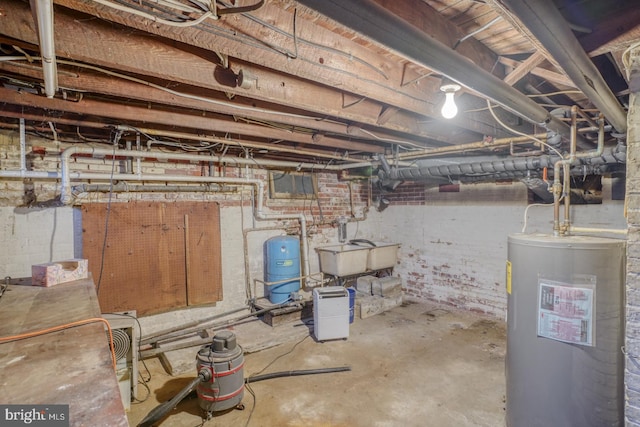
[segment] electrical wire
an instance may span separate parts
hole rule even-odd
[[[134,396],[136,403],[143,403],[150,397],[151,391],[147,383],[151,381],[152,377],[150,371],[145,362],[142,358],[140,354],[141,341],[142,337],[142,328],[138,318],[132,315],[124,313],[107,313],[107,314],[119,316],[128,317],[134,319],[138,327],[138,347],[137,345],[138,353],[138,359],[143,365],[149,377],[145,379],[142,373],[138,369],[138,374],[141,380],[137,380],[139,384],[143,385],[147,389],[147,394],[144,399],[140,399]]]
[[[209,18],[218,19],[211,11],[204,12],[199,18],[182,21],[172,21],[164,19],[152,14],[127,6],[122,5],[106,0],[92,0],[97,3],[117,10],[133,14],[161,24],[177,27],[189,27],[197,25]]]
[[[529,204],[526,208],[524,212],[524,222],[523,227],[521,233],[525,233],[527,227],[528,215],[528,209],[534,206],[540,206],[551,207],[555,205],[552,203],[547,204],[543,203],[535,203],[533,204]]]
[[[161,90],[170,94],[184,98],[205,102],[216,105],[237,109],[242,111],[257,112],[276,116],[298,118],[313,120],[318,120],[318,118],[312,116],[283,112],[279,112],[257,107],[245,106],[189,94],[181,92],[141,79],[116,72],[92,65],[70,61],[57,59],[57,63],[65,65],[74,66],[94,71],[140,84],[156,89]],[[28,57],[18,57],[12,56],[13,60],[28,60]],[[5,57],[0,56],[0,61],[3,61]],[[34,58],[40,60],[39,56]],[[339,124],[345,124],[338,122],[333,122]]]
[[[178,91],[141,79],[116,72],[92,65],[59,59],[57,59],[57,63],[65,65],[74,66],[94,71],[114,77],[151,87],[182,98],[209,103],[213,105],[236,109],[242,111],[253,112],[281,117],[286,117],[304,119],[319,121],[328,121],[311,116],[299,114],[275,111],[257,107],[245,106],[190,94]],[[383,138],[363,129],[359,129],[364,133],[380,141],[413,146],[419,148],[424,148],[423,146],[407,141]],[[40,57],[24,57],[16,56],[4,57],[0,56],[0,61],[27,60],[33,59],[40,60]],[[346,126],[346,124],[338,121],[328,120],[329,122]]]
[[[252,407],[249,413],[249,416],[245,424],[245,427],[248,426],[255,409],[257,402],[257,398],[255,393],[249,384],[251,382],[251,378],[257,376],[263,372],[281,358],[293,352],[297,346],[307,339],[311,335],[305,335],[302,339],[297,342],[290,350],[278,356],[265,366],[261,370],[250,375],[245,379],[245,387],[253,397],[253,402]]]
[[[561,90],[563,91],[558,91],[546,93],[534,94],[528,94],[525,96],[532,98],[541,97],[545,97],[558,95],[571,94],[583,94],[583,92],[579,90]]]
[[[106,319],[97,317],[95,318],[90,318],[56,326],[39,330],[19,334],[10,336],[0,337],[0,344],[29,338],[60,331],[92,323],[100,322],[104,323],[107,327],[109,337],[112,360],[114,372],[116,369],[116,359],[114,347],[112,330],[110,325]]]
[[[106,214],[105,219],[105,225],[104,236],[101,254],[101,260],[99,276],[96,288],[96,293],[99,297],[99,294],[104,269],[104,265],[109,227],[109,222],[113,192],[113,179],[115,171],[115,166],[116,158],[115,154],[118,143],[122,133],[121,131],[117,131],[114,138],[111,171],[109,181],[109,190]]]
[[[546,147],[557,154],[561,159],[564,159],[563,155],[554,147],[539,139],[531,135],[521,132],[510,127],[498,118],[493,109],[489,100],[487,98],[486,102],[489,110],[494,119],[502,126],[509,131],[517,135],[528,137],[540,144]]]

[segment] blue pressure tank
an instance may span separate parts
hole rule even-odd
[[[299,291],[300,287],[300,249],[299,238],[292,236],[279,236],[268,239],[265,243],[265,282],[269,283],[276,282],[283,282],[275,284],[268,284],[264,292],[268,296],[271,303],[277,304],[285,302],[289,299],[291,293]],[[288,279],[296,279],[289,281],[284,281]]]

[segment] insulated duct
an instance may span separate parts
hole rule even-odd
[[[582,47],[565,20],[555,5],[552,0],[503,0],[504,4],[522,21],[533,35],[537,38],[576,85],[603,114],[619,133],[625,133],[627,128],[626,113],[598,70]]]
[[[477,66],[466,57],[458,53],[434,38],[417,29],[373,1],[343,0],[298,0],[298,2],[317,11],[341,24],[358,32],[372,40],[392,50],[397,54],[408,60],[445,75],[461,85],[497,103],[511,112],[532,123],[558,133],[567,139],[570,139],[570,130],[568,125],[550,114],[542,107],[522,93],[487,71]],[[585,142],[584,138],[580,137]]]
[[[381,172],[380,177],[384,179],[445,182],[453,179],[468,182],[491,181],[497,179],[511,179],[524,178],[532,171],[540,171],[545,167],[552,170],[556,162],[562,159],[558,156],[554,155],[541,155],[543,156],[513,157],[486,156],[480,157],[463,157],[440,159],[428,159],[417,161],[415,167],[408,168],[392,169],[390,173]],[[572,174],[600,174],[607,173],[617,170],[619,165],[626,163],[626,146],[618,144],[618,146],[605,149],[602,155],[590,158],[578,158],[572,168]]]

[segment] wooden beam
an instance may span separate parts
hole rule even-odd
[[[429,111],[421,87],[399,87],[403,63],[397,59],[377,52],[340,35],[314,22],[309,14],[287,3],[282,7],[283,2],[267,2],[258,10],[248,13],[253,19],[243,15],[223,16],[216,20],[207,20],[196,26],[180,28],[154,23],[147,19],[123,12],[86,0],[55,0],[57,4],[113,22],[234,58],[282,73],[294,75],[347,91],[361,94],[371,99],[412,111]],[[294,20],[296,33],[294,38]]]
[[[196,142],[206,141],[211,143],[222,142],[227,145],[252,149],[267,150],[279,153],[323,159],[344,160],[349,160],[342,156],[333,153],[328,154],[326,150],[302,149],[294,147],[267,143],[258,143],[226,138],[214,138],[195,133],[188,133],[156,129],[152,130],[144,128],[140,132],[151,133],[157,136]],[[83,120],[73,120],[49,114],[40,110],[33,112],[25,112],[16,108],[10,110],[0,107],[1,116],[18,119],[22,118],[29,122],[35,122],[30,127],[45,133],[51,131],[47,125],[36,126],[35,123],[48,123],[74,126],[78,128],[87,128],[102,129],[102,133],[92,138],[101,138],[107,143],[110,137],[110,126],[104,123],[90,122]],[[18,124],[10,125],[0,122],[0,127],[15,129],[19,128]],[[79,131],[75,128],[72,133],[73,137],[81,139],[78,135]],[[58,130],[58,134],[62,134],[65,130]],[[359,161],[352,158],[350,161]],[[82,137],[87,137],[86,132]]]
[[[428,34],[446,45],[453,48],[457,41],[465,36],[465,31],[453,24],[434,9],[422,0],[374,0],[374,1],[425,33]],[[494,70],[494,66],[498,56],[483,44],[474,39],[470,39],[456,48],[456,52],[466,56],[476,65],[488,71],[493,71],[501,77],[500,72]]]
[[[118,79],[94,72],[81,70],[70,72],[67,68],[59,67],[59,82],[62,87],[83,92],[90,92],[147,102],[222,114],[235,118],[245,118],[304,129],[309,129],[339,135],[343,135],[350,138],[359,137],[369,140],[371,136],[363,132],[354,135],[348,124],[330,120],[323,120],[319,117],[306,117],[291,111],[277,111],[275,106],[270,110],[262,108],[252,108],[250,101],[240,105],[240,100],[234,99],[233,103],[215,97],[215,94],[204,93],[200,90],[199,96],[209,99],[215,102],[178,96],[158,88],[141,84],[126,80]],[[42,79],[42,71],[40,66],[6,61],[0,63],[0,71],[6,71],[37,79]],[[402,139],[396,134],[387,133],[384,129],[379,128],[372,130],[381,140],[390,139],[397,140]],[[172,89],[189,93],[193,88],[174,86]],[[415,144],[419,141],[407,140],[406,144]]]
[[[571,80],[563,74],[558,73],[539,67],[531,69],[531,74],[535,75],[551,82],[574,88],[576,87],[572,80]],[[521,64],[521,62],[504,57],[500,57],[499,62],[507,66],[517,69]]]
[[[88,99],[84,99],[78,102],[72,102],[56,99],[51,99],[23,92],[0,88],[0,98],[6,104],[11,104],[26,107],[45,108],[49,110],[102,117],[121,121],[128,124],[135,123],[152,123],[160,125],[173,125],[178,128],[198,129],[202,132],[212,132],[237,134],[260,138],[289,141],[319,147],[310,134],[294,133],[284,130],[216,119],[203,114],[198,116],[128,105],[118,105],[107,102]],[[325,146],[347,151],[361,151],[373,153],[379,153],[384,152],[384,147],[330,137],[324,137],[321,147]]]
[[[383,124],[387,122],[390,118],[398,112],[398,109],[394,107],[386,106],[385,105],[381,111],[377,121],[378,124]]]
[[[195,53],[167,44],[161,39],[153,38],[97,20],[82,20],[57,9],[55,19],[58,56],[127,72],[224,92],[229,91],[229,70],[222,69],[200,52]],[[321,116],[328,115],[375,126],[382,104],[368,99],[347,110],[342,109],[342,97],[343,91],[289,76],[279,75],[264,70],[257,74],[259,79],[259,89],[233,88],[236,94],[256,99],[255,105],[269,108],[264,102],[305,110]],[[33,45],[39,44],[28,5],[14,0],[6,0],[2,3],[6,14],[0,18],[0,33]],[[418,121],[422,116],[407,111],[397,115],[384,126],[388,129],[434,139],[438,136],[420,128]]]
[[[279,2],[269,2],[253,15],[267,22],[262,24],[240,17],[226,17],[216,22],[208,21],[200,26],[178,29],[157,24],[151,25],[143,19],[125,14],[86,0],[57,0],[55,3],[105,19],[211,51],[209,56],[214,58],[216,52],[229,56],[229,62],[236,73],[242,68],[258,77],[260,91],[227,86],[219,89],[233,94],[254,97],[262,100],[314,111],[333,99],[336,91],[349,92],[367,98],[365,102],[359,104],[359,108],[369,107],[366,111],[366,120],[354,119],[362,123],[375,125],[377,120],[372,117],[372,108],[381,109],[380,104],[395,106],[401,110],[384,127],[442,141],[448,138],[426,133],[427,129],[416,125],[425,116],[439,118],[439,108],[431,103],[431,94],[438,89],[439,81],[424,79],[417,85],[402,85],[405,61],[393,55],[380,53],[380,47],[369,47],[316,23],[315,14],[307,15],[289,7],[280,9]],[[456,125],[480,134],[492,134],[492,126],[486,126],[484,118],[468,115]],[[490,69],[495,63],[487,48],[470,49],[465,45],[465,52],[472,55],[472,60]],[[281,51],[293,49],[293,38],[279,32],[271,33],[275,27],[291,31],[294,14],[297,20],[297,56],[289,60]],[[333,105],[331,111],[324,110],[320,113],[351,119],[357,110],[352,109],[347,116]],[[438,36],[444,37],[449,30],[444,25],[445,21],[440,18]],[[77,33],[65,26],[56,32],[57,44],[60,31],[68,31],[77,39]],[[278,43],[278,49],[264,47],[271,43]],[[421,8],[423,15],[430,16],[429,9]],[[309,82],[317,82],[325,85],[321,91],[318,85]],[[333,97],[328,96],[327,91],[334,91]],[[405,12],[405,18],[409,19],[412,15]],[[454,28],[456,35],[462,31]]]
[[[517,67],[504,78],[504,82],[512,86],[525,76],[535,69],[539,64],[545,60],[545,57],[538,50],[532,54],[524,61],[520,63]]]
[[[539,52],[544,55],[545,59],[554,66],[557,70],[562,71],[562,69],[554,58],[549,54],[545,48],[533,35],[523,23],[522,21],[503,5],[501,0],[485,0],[485,3],[489,6],[507,22],[509,22],[514,29],[518,29],[520,36],[527,40],[531,47],[529,51],[532,52]]]

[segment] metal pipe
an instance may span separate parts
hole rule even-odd
[[[628,233],[628,229],[611,229],[603,228],[581,227],[577,227],[571,225],[568,231],[572,232],[587,233],[607,233],[627,235]]]
[[[196,182],[215,183],[244,186],[254,186],[257,193],[254,211],[254,217],[259,220],[271,220],[294,219],[300,222],[301,232],[302,258],[302,276],[307,277],[310,269],[308,254],[308,248],[306,222],[305,214],[267,214],[263,213],[265,183],[261,180],[245,178],[220,177],[141,174],[137,175],[125,174],[120,173],[109,175],[98,173],[76,173],[74,177],[90,179],[136,180],[141,181],[156,181]],[[60,157],[61,161],[61,190],[60,199],[63,204],[68,204],[72,203],[70,161],[72,155],[81,154],[143,158],[152,157],[156,159],[173,160],[206,161],[212,160],[219,161],[221,157],[158,152],[151,154],[147,152],[108,149],[91,147],[72,146],[64,150]],[[241,160],[252,161],[252,159],[237,159]]]
[[[564,182],[563,186],[564,200],[564,221],[563,230],[568,230],[570,223],[571,186],[570,185],[570,165],[575,162],[576,158],[577,142],[577,123],[578,109],[575,105],[571,107],[570,113],[571,123],[571,128],[570,151],[568,160],[564,161],[563,166]]]
[[[559,133],[568,139],[570,130],[568,125],[552,115],[525,95],[487,71],[475,65],[466,57],[458,53],[434,38],[417,29],[373,1],[343,0],[299,0],[300,3],[317,11],[380,44],[406,59],[445,75],[459,84],[489,99],[515,114],[532,123]]]
[[[76,195],[83,193],[94,192],[107,193],[112,191],[115,192],[147,192],[151,193],[158,192],[172,193],[179,192],[207,192],[220,191],[223,187],[217,184],[219,188],[215,189],[211,184],[205,185],[148,185],[144,184],[136,185],[130,185],[125,182],[120,182],[111,186],[107,184],[82,184],[72,187],[72,193]]]
[[[183,325],[177,326],[150,334],[141,339],[139,343],[143,345],[153,341],[155,338],[161,339],[175,332],[180,331],[196,326],[201,325],[238,312],[251,309],[249,306],[244,306],[235,309],[212,316],[202,319],[196,321],[192,321]]]
[[[292,148],[282,147],[272,144],[253,143],[246,141],[238,141],[231,139],[220,138],[202,135],[194,135],[189,133],[128,126],[124,125],[120,125],[115,128],[122,131],[131,131],[140,132],[147,135],[161,136],[191,140],[202,142],[208,142],[216,144],[223,144],[246,148],[265,149],[280,152],[284,152],[310,156],[350,162],[362,162],[358,159],[351,159],[332,154],[327,154],[317,151],[311,151],[298,148]],[[315,165],[316,168],[320,166]]]
[[[571,111],[571,129],[570,152],[568,158],[559,160],[554,164],[554,236],[565,235],[571,227],[570,220],[570,166],[576,163],[577,159],[584,158],[595,158],[602,155],[604,151],[604,118],[601,113],[599,120],[598,144],[595,150],[578,153],[576,153],[577,143],[577,116],[580,114],[577,106],[572,106]],[[564,223],[560,227],[559,216],[559,195],[561,191],[564,196]],[[560,184],[560,166],[563,166],[564,176],[564,185]]]
[[[532,137],[508,137],[490,140],[483,140],[474,142],[421,150],[403,153],[398,154],[398,157],[403,160],[415,159],[425,157],[451,153],[484,149],[489,149],[502,146],[507,146],[513,144],[535,142],[533,138],[539,139],[544,141],[547,137],[547,133],[539,133],[530,136]]]
[[[540,42],[577,86],[604,115],[619,133],[626,133],[627,123],[626,113],[598,70],[582,47],[552,0],[503,0],[507,7],[526,25],[528,29]]]

